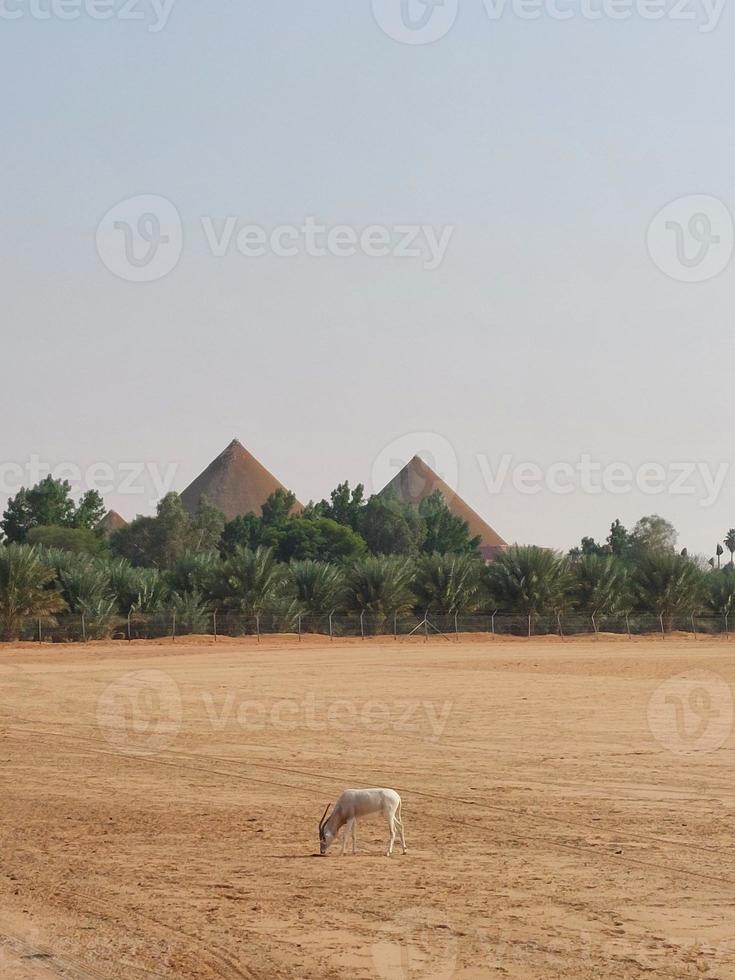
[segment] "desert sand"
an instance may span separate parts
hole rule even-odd
[[[732,719],[735,645],[722,639],[495,641],[487,637],[416,641],[272,638],[263,641],[194,639],[185,642],[0,647],[0,838],[0,975],[3,980],[292,977],[465,978],[735,977],[735,794]],[[409,854],[385,858],[386,828],[377,818],[358,825],[358,855],[318,857],[317,823],[327,803],[348,786],[392,786],[401,793]]]

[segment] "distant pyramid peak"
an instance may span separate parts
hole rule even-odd
[[[260,516],[263,503],[278,489],[286,490],[285,486],[256,459],[236,437],[181,494],[182,503],[191,514],[195,513],[203,496],[222,511],[228,520],[249,513]],[[302,506],[297,500],[293,511],[303,510]]]
[[[490,559],[509,547],[503,538],[482,518],[418,455],[414,455],[412,459],[398,472],[380,492],[379,496],[386,494],[392,494],[402,501],[415,507],[439,489],[449,510],[467,523],[471,537],[480,537],[479,549],[484,558]]]
[[[120,529],[127,526],[128,522],[116,511],[111,509],[107,513],[97,525],[97,530],[99,530],[108,536]]]

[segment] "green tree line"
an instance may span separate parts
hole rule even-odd
[[[482,561],[464,523],[451,516],[441,498],[416,511],[394,500],[364,500],[362,488],[341,484],[327,501],[311,505],[299,516],[291,516],[292,496],[280,490],[264,504],[260,518],[250,514],[228,523],[217,509],[203,499],[195,516],[188,515],[176,494],[166,495],[153,517],[141,517],[107,539],[94,529],[92,518],[76,519],[82,505],[55,507],[57,524],[43,524],[50,512],[45,502],[38,513],[26,508],[22,523],[12,500],[1,524],[7,538],[0,546],[0,637],[15,638],[28,620],[49,620],[64,612],[85,616],[89,637],[108,636],[115,622],[131,613],[174,612],[188,632],[205,631],[213,609],[239,616],[271,615],[289,629],[299,615],[323,617],[333,613],[367,613],[377,621],[402,613],[446,615],[496,612],[530,617],[577,614],[592,617],[598,627],[611,618],[637,612],[662,616],[669,626],[676,616],[699,614],[728,615],[735,600],[735,570],[731,561],[724,569],[676,550],[676,530],[659,516],[643,517],[630,533],[616,520],[604,545],[587,538],[567,554],[533,546],[514,546],[489,564]],[[40,493],[59,497],[59,488],[46,485]],[[379,550],[389,543],[395,550]]]

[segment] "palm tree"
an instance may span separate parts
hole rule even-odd
[[[422,556],[418,561],[414,578],[413,588],[420,609],[446,615],[460,614],[473,610],[477,607],[480,585],[481,562],[474,556],[458,554],[434,554]]]
[[[735,570],[729,567],[707,575],[708,596],[707,605],[715,612],[728,617],[735,607]]]
[[[410,559],[398,556],[378,556],[367,558],[355,563],[346,573],[345,601],[346,607],[352,611],[371,614],[381,623],[389,615],[408,611],[413,605],[414,600],[411,590],[413,565]]]
[[[727,534],[724,540],[724,543],[730,552],[731,556],[730,566],[735,568],[735,529],[730,529]]]
[[[634,591],[642,610],[662,616],[670,629],[675,614],[692,615],[702,607],[705,597],[707,581],[706,576],[695,562],[686,557],[672,553],[660,551],[644,554],[634,569],[633,578]]]
[[[240,614],[249,616],[261,614],[282,597],[286,571],[285,567],[277,562],[272,548],[260,547],[254,550],[244,547],[238,547],[230,558],[221,565],[213,582],[212,591],[213,598],[221,603],[227,609]]]
[[[204,595],[211,589],[213,581],[220,564],[218,552],[211,551],[199,552],[187,551],[175,561],[173,566],[167,573],[167,580],[172,592],[181,596],[197,592]]]
[[[289,567],[289,588],[304,611],[310,616],[323,617],[337,610],[343,602],[345,579],[344,572],[337,565],[311,560],[292,561]]]
[[[65,608],[63,597],[58,591],[50,588],[55,576],[53,569],[43,561],[37,548],[26,545],[11,544],[7,546],[0,546],[0,637],[4,640],[15,639],[18,635],[26,619],[47,620]]]
[[[595,619],[597,616],[604,617],[627,611],[631,603],[628,567],[614,556],[603,556],[588,554],[581,557],[572,565],[573,582],[572,593],[576,606],[588,613]]]
[[[60,563],[56,571],[58,586],[68,607],[71,612],[84,617],[85,631],[88,638],[100,639],[109,636],[115,621],[117,610],[117,601],[110,585],[109,575],[104,563],[100,563],[83,555],[71,555],[66,552],[66,560]]]
[[[521,613],[529,617],[561,611],[569,597],[571,579],[567,560],[559,552],[534,546],[522,546],[514,545],[500,555],[486,567],[484,578],[487,591],[492,603],[504,612]]]

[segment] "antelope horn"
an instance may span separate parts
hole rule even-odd
[[[327,805],[327,806],[321,819],[319,823],[319,828],[320,833],[324,825],[327,814],[331,806],[331,803]]]

